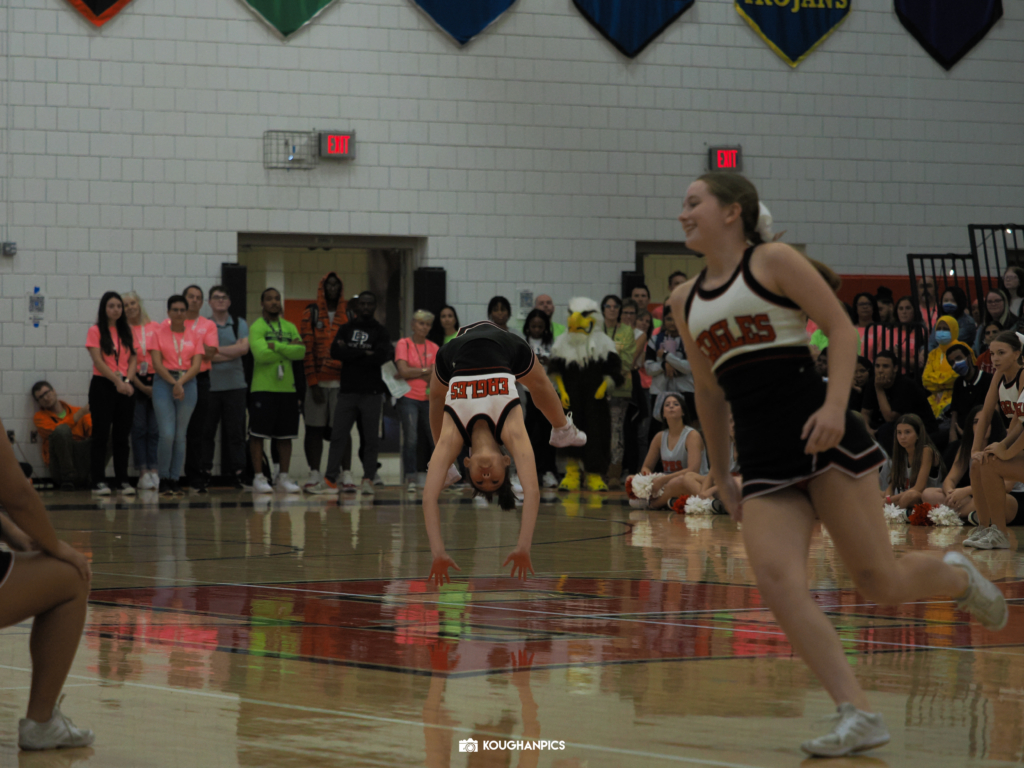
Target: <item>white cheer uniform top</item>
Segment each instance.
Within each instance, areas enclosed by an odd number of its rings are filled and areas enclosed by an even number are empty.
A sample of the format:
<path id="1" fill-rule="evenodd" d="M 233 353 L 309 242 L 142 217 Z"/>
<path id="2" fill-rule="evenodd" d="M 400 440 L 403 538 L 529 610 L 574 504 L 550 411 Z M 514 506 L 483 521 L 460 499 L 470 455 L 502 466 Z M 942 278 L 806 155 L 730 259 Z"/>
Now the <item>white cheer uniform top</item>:
<path id="1" fill-rule="evenodd" d="M 1024 395 L 1021 390 L 1021 377 L 1024 372 L 1022 368 L 1008 385 L 1004 377 L 1000 377 L 999 392 L 999 406 L 1004 416 L 1008 419 L 1017 418 L 1024 424 L 1024 403 L 1022 399 Z"/>
<path id="2" fill-rule="evenodd" d="M 465 442 L 469 444 L 474 424 L 479 420 L 484 420 L 498 443 L 502 445 L 501 434 L 504 423 L 512 409 L 521 404 L 516 387 L 516 377 L 510 373 L 491 373 L 472 376 L 455 375 L 451 378 L 445 400 L 445 412 L 450 414 Z"/>

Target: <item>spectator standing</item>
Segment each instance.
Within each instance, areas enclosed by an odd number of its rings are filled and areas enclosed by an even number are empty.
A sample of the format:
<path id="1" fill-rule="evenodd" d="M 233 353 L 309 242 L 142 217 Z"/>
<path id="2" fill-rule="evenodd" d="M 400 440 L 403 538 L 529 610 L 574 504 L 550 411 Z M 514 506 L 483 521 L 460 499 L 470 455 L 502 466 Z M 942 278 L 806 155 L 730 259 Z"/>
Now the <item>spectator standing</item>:
<path id="1" fill-rule="evenodd" d="M 670 274 L 668 281 L 669 294 L 678 286 L 685 283 L 688 279 L 687 274 L 681 270 L 677 270 Z"/>
<path id="2" fill-rule="evenodd" d="M 135 388 L 134 403 L 134 413 L 131 440 L 135 467 L 139 473 L 138 490 L 156 490 L 159 486 L 158 460 L 159 428 L 152 400 L 154 375 L 151 352 L 156 345 L 156 334 L 159 329 L 159 324 L 151 320 L 140 297 L 133 291 L 124 294 L 124 313 L 131 328 L 137 359 L 136 372 L 131 382 Z"/>
<path id="3" fill-rule="evenodd" d="M 1019 317 L 1022 315 L 1022 305 L 1024 305 L 1024 268 L 1015 265 L 1007 267 L 1002 282 L 1007 294 L 1009 311 Z"/>
<path id="4" fill-rule="evenodd" d="M 895 434 L 895 423 L 903 414 L 914 414 L 921 418 L 928 433 L 936 432 L 938 424 L 927 398 L 923 391 L 907 377 L 898 372 L 898 361 L 895 353 L 888 349 L 877 354 L 874 365 L 874 387 L 865 390 L 861 411 L 870 432 L 877 442 L 888 450 L 892 447 Z"/>
<path id="5" fill-rule="evenodd" d="M 154 348 L 150 351 L 155 374 L 153 385 L 153 403 L 159 427 L 158 459 L 160 480 L 158 489 L 162 495 L 181 495 L 180 481 L 185 459 L 187 432 L 197 399 L 197 387 L 195 379 L 199 375 L 203 354 L 203 342 L 186 321 L 188 302 L 182 295 L 173 295 L 166 300 L 170 323 L 161 326 L 156 335 Z"/>
<path id="6" fill-rule="evenodd" d="M 523 387 L 526 391 L 526 404 L 524 418 L 527 431 L 534 453 L 538 473 L 543 488 L 557 488 L 558 484 L 555 448 L 549 444 L 550 424 L 535 403 L 528 387 Z M 527 341 L 539 361 L 546 370 L 554 338 L 550 316 L 541 308 L 536 308 L 529 313 L 524 323 L 523 331 Z"/>
<path id="7" fill-rule="evenodd" d="M 209 412 L 210 390 L 210 373 L 213 360 L 218 350 L 217 346 L 219 335 L 216 325 L 210 320 L 199 315 L 204 303 L 204 292 L 198 285 L 189 285 L 183 294 L 188 304 L 185 322 L 200 345 L 199 349 L 203 356 L 199 373 L 195 378 L 197 398 L 188 427 L 185 457 L 185 474 L 190 486 L 197 491 L 204 492 L 209 482 L 209 473 L 203 471 L 203 466 L 205 450 L 204 441 Z"/>
<path id="8" fill-rule="evenodd" d="M 281 317 L 282 303 L 280 292 L 271 286 L 261 293 L 262 316 L 255 321 L 249 331 L 249 341 L 254 363 L 250 402 L 249 445 L 256 473 L 253 482 L 253 492 L 258 493 L 271 493 L 274 489 L 266 475 L 261 472 L 264 440 L 271 439 L 277 450 L 280 469 L 276 486 L 277 490 L 294 494 L 301 488 L 288 477 L 293 440 L 297 438 L 299 427 L 299 410 L 292 362 L 304 359 L 306 349 L 298 330 L 294 325 Z"/>
<path id="9" fill-rule="evenodd" d="M 210 389 L 208 414 L 203 442 L 204 452 L 202 466 L 204 479 L 212 475 L 216 431 L 221 424 L 221 473 L 235 490 L 243 488 L 241 478 L 246 466 L 246 410 L 248 394 L 243 358 L 249 352 L 248 325 L 245 319 L 230 313 L 231 303 L 230 295 L 224 286 L 216 285 L 210 289 L 209 297 L 213 321 L 218 333 L 217 351 L 213 359 L 210 374 Z"/>
<path id="10" fill-rule="evenodd" d="M 959 329 L 957 321 L 949 315 L 941 315 L 938 320 L 933 332 L 937 342 L 937 347 L 929 353 L 922 377 L 922 383 L 930 394 L 929 401 L 935 417 L 941 417 L 951 401 L 953 386 L 957 377 L 946 357 L 946 351 L 958 335 Z"/>
<path id="11" fill-rule="evenodd" d="M 649 315 L 650 293 L 649 288 L 645 285 L 635 286 L 631 291 L 630 298 L 638 305 L 638 315 L 646 311 Z M 659 323 L 652 327 L 661 327 Z M 646 451 L 646 443 L 645 448 Z"/>
<path id="12" fill-rule="evenodd" d="M 510 328 L 507 323 L 511 317 L 511 306 L 509 300 L 503 296 L 495 296 L 489 301 L 487 309 L 488 320 L 498 326 L 500 329 L 522 338 L 522 333 L 517 329 Z"/>
<path id="13" fill-rule="evenodd" d="M 417 485 L 417 472 L 426 472 L 426 465 L 434 446 L 429 419 L 428 386 L 439 346 L 428 340 L 427 336 L 435 316 L 426 310 L 419 310 L 414 313 L 412 323 L 412 336 L 399 340 L 395 352 L 395 360 L 399 377 L 406 380 L 411 390 L 396 403 L 402 426 L 402 463 L 408 492 L 415 493 Z M 418 464 L 418 454 L 423 456 L 422 462 Z"/>
<path id="14" fill-rule="evenodd" d="M 636 341 L 632 327 L 621 322 L 622 301 L 617 295 L 607 295 L 602 300 L 601 305 L 604 323 L 604 331 L 615 344 L 616 351 L 621 361 L 623 384 L 611 391 L 608 402 L 611 418 L 611 445 L 610 464 L 607 470 L 609 490 L 620 489 L 624 449 L 624 430 L 626 415 L 632 396 L 632 379 L 633 361 L 636 355 Z"/>
<path id="15" fill-rule="evenodd" d="M 967 296 L 959 286 L 951 286 L 944 291 L 941 298 L 941 309 L 944 314 L 954 318 L 958 323 L 959 331 L 953 341 L 960 341 L 972 345 L 977 335 L 977 325 L 969 312 Z M 929 335 L 929 352 L 935 349 L 937 345 L 935 330 Z"/>
<path id="16" fill-rule="evenodd" d="M 54 486 L 63 491 L 74 491 L 75 487 L 88 485 L 91 460 L 91 445 L 92 423 L 88 407 L 75 407 L 61 400 L 50 383 L 44 380 L 34 383 L 31 393 L 39 408 L 32 419 L 38 435 L 42 459 L 48 466 Z"/>
<path id="17" fill-rule="evenodd" d="M 104 294 L 101 300 L 96 324 L 89 329 L 86 340 L 86 347 L 93 361 L 93 374 L 89 389 L 89 405 L 93 423 L 91 470 L 94 495 L 110 495 L 111 490 L 105 481 L 105 468 L 107 460 L 107 442 L 112 432 L 112 448 L 115 476 L 114 487 L 125 495 L 133 495 L 135 490 L 128 481 L 129 437 L 132 430 L 134 411 L 134 389 L 129 380 L 135 375 L 136 361 L 132 333 L 123 312 L 123 299 L 118 293 L 111 291 Z"/>
<path id="18" fill-rule="evenodd" d="M 546 313 L 549 319 L 553 336 L 557 337 L 566 332 L 566 327 L 554 321 L 554 315 L 555 305 L 551 296 L 545 294 L 541 294 L 535 298 L 535 309 L 538 309 Z"/>
<path id="19" fill-rule="evenodd" d="M 640 305 L 634 331 L 642 332 L 644 340 L 642 346 L 638 337 L 638 354 L 634 364 L 639 384 L 638 400 L 642 400 L 637 427 L 637 463 L 639 468 L 648 446 L 652 417 L 650 389 L 653 379 L 646 369 L 646 357 L 652 341 L 653 319 L 650 313 Z"/>
<path id="20" fill-rule="evenodd" d="M 319 283 L 316 300 L 307 307 L 301 320 L 301 333 L 305 348 L 304 369 L 307 386 L 303 407 L 303 415 L 306 429 L 304 443 L 305 456 L 311 471 L 307 482 L 303 484 L 304 490 L 316 486 L 322 478 L 320 471 L 324 444 L 335 416 L 342 370 L 341 363 L 330 356 L 330 347 L 339 330 L 348 322 L 347 303 L 343 299 L 343 282 L 334 271 L 325 274 Z M 348 474 L 351 464 L 351 443 L 343 456 L 343 469 Z"/>
<path id="21" fill-rule="evenodd" d="M 645 366 L 647 372 L 652 378 L 650 389 L 650 396 L 655 397 L 663 392 L 679 392 L 683 394 L 686 406 L 685 411 L 688 415 L 696 413 L 693 378 L 690 365 L 686 358 L 682 341 L 678 333 L 669 304 L 665 306 L 663 331 L 648 344 Z"/>
<path id="22" fill-rule="evenodd" d="M 365 496 L 374 494 L 373 481 L 377 466 L 382 399 L 385 389 L 380 368 L 393 357 L 393 350 L 387 331 L 374 317 L 377 303 L 375 294 L 366 290 L 359 295 L 355 305 L 356 316 L 340 329 L 331 346 L 331 355 L 342 363 L 346 374 L 342 377 L 324 480 L 307 490 L 316 494 L 338 493 L 337 480 L 346 440 L 350 440 L 351 429 L 357 418 L 361 420 L 363 441 L 360 458 L 363 469 L 361 491 Z"/>
<path id="23" fill-rule="evenodd" d="M 439 347 L 449 342 L 457 336 L 460 325 L 458 315 L 454 307 L 448 305 L 444 305 L 436 316 L 430 332 L 427 337 Z"/>

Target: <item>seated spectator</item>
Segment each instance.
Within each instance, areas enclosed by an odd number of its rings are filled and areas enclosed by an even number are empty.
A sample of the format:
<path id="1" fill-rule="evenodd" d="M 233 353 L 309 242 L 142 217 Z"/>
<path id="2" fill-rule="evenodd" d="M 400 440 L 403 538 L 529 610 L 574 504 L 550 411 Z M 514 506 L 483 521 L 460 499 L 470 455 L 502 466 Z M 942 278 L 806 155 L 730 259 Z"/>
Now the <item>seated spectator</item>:
<path id="1" fill-rule="evenodd" d="M 993 322 L 998 322 L 1002 329 L 1009 330 L 1016 329 L 1019 322 L 1018 316 L 1010 312 L 1008 298 L 1002 290 L 992 289 L 986 294 L 986 308 L 984 325 L 978 330 L 974 343 L 975 353 L 981 353 L 981 337 L 985 327 Z"/>
<path id="2" fill-rule="evenodd" d="M 925 329 L 914 306 L 913 300 L 907 295 L 898 300 L 895 307 L 897 322 L 897 340 L 893 347 L 901 364 L 901 369 L 905 372 L 921 370 L 925 364 L 926 344 L 926 337 Z"/>
<path id="3" fill-rule="evenodd" d="M 550 321 L 551 329 L 554 337 L 557 337 L 566 332 L 566 327 L 554 321 L 554 316 L 555 306 L 552 297 L 546 294 L 541 294 L 535 298 L 535 309 L 538 309 L 546 313 Z"/>
<path id="4" fill-rule="evenodd" d="M 527 431 L 533 449 L 537 467 L 537 472 L 543 488 L 557 488 L 558 484 L 555 448 L 550 445 L 550 424 L 534 402 L 528 387 L 524 387 L 526 394 L 524 418 Z M 541 308 L 536 308 L 530 312 L 524 323 L 523 332 L 539 362 L 546 367 L 549 359 L 554 338 L 550 316 Z"/>
<path id="5" fill-rule="evenodd" d="M 401 419 L 402 431 L 402 465 L 408 492 L 415 493 L 417 486 L 417 471 L 426 472 L 428 459 L 434 447 L 429 418 L 428 386 L 439 347 L 426 338 L 435 316 L 426 310 L 417 310 L 412 317 L 412 337 L 400 339 L 395 348 L 395 361 L 399 376 L 410 385 L 411 390 L 397 402 L 397 410 Z M 421 463 L 417 462 L 418 455 L 422 457 Z"/>
<path id="6" fill-rule="evenodd" d="M 457 336 L 460 326 L 459 318 L 455 309 L 449 305 L 444 305 L 435 318 L 430 332 L 427 338 L 439 347 L 449 342 Z"/>
<path id="7" fill-rule="evenodd" d="M 869 293 L 860 293 L 855 296 L 853 303 L 853 307 L 854 311 L 852 319 L 855 326 L 859 329 L 863 329 L 880 322 L 880 316 L 875 297 Z"/>
<path id="8" fill-rule="evenodd" d="M 655 417 L 666 427 L 654 436 L 639 474 L 644 475 L 652 474 L 660 458 L 664 475 L 654 480 L 653 490 L 649 503 L 649 508 L 656 509 L 667 507 L 674 498 L 684 495 L 699 495 L 709 471 L 703 439 L 698 431 L 685 425 L 686 409 L 685 401 L 678 393 L 666 392 L 658 396 L 655 405 Z"/>
<path id="9" fill-rule="evenodd" d="M 1024 268 L 1014 265 L 1010 265 L 1006 270 L 1003 276 L 1002 285 L 1005 290 L 1009 300 L 1008 305 L 1009 311 L 1019 317 L 1022 316 L 1022 305 L 1024 305 Z"/>
<path id="10" fill-rule="evenodd" d="M 151 321 L 139 295 L 133 291 L 124 294 L 124 312 L 132 331 L 138 361 L 135 374 L 131 381 L 135 389 L 135 410 L 131 435 L 134 464 L 139 473 L 138 490 L 156 490 L 159 486 L 158 461 L 159 429 L 152 401 L 152 387 L 154 376 L 151 353 L 156 344 L 155 336 L 160 324 Z"/>
<path id="11" fill-rule="evenodd" d="M 1001 325 L 995 320 L 984 325 L 980 329 L 982 333 L 980 346 L 982 351 L 978 356 L 977 361 L 977 365 L 979 369 L 991 374 L 995 374 L 995 367 L 991 359 L 991 355 L 989 351 L 989 345 L 1003 329 Z"/>
<path id="12" fill-rule="evenodd" d="M 681 339 L 672 316 L 670 305 L 665 305 L 663 332 L 649 342 L 646 354 L 645 369 L 652 378 L 650 390 L 651 396 L 656 396 L 664 392 L 676 392 L 683 393 L 687 414 L 695 414 L 694 383 L 690 364 L 686 359 Z"/>
<path id="13" fill-rule="evenodd" d="M 54 486 L 63 491 L 74 491 L 76 486 L 88 486 L 90 470 L 92 422 L 88 407 L 75 407 L 60 399 L 50 383 L 44 380 L 35 383 L 30 391 L 40 410 L 34 414 L 33 421 L 39 438 L 42 461 L 48 465 Z"/>
<path id="14" fill-rule="evenodd" d="M 953 386 L 957 377 L 946 357 L 946 351 L 956 338 L 959 330 L 957 321 L 949 315 L 943 315 L 937 321 L 934 332 L 938 346 L 930 352 L 922 376 L 922 383 L 930 394 L 929 401 L 935 417 L 941 417 L 951 402 Z"/>
<path id="15" fill-rule="evenodd" d="M 891 449 L 895 435 L 896 421 L 905 414 L 915 414 L 921 419 L 929 433 L 937 430 L 937 423 L 925 393 L 906 376 L 899 373 L 897 367 L 898 362 L 894 352 L 887 350 L 879 353 L 874 362 L 874 387 L 865 390 L 861 411 L 871 434 L 886 450 Z"/>
<path id="16" fill-rule="evenodd" d="M 511 305 L 507 298 L 500 296 L 495 296 L 489 301 L 487 309 L 487 319 L 503 330 L 518 336 L 522 337 L 521 331 L 517 329 L 509 327 L 508 322 L 511 317 Z"/>
<path id="17" fill-rule="evenodd" d="M 22 471 L 5 434 L 0 439 L 0 503 L 10 517 L 0 514 L 0 538 L 16 551 L 0 550 L 0 629 L 34 620 L 27 650 L 32 660 L 27 716 L 18 723 L 18 744 L 22 750 L 46 750 L 89 746 L 94 740 L 93 731 L 75 727 L 60 709 L 61 692 L 81 641 L 87 612 L 91 573 L 88 559 L 58 537 L 49 519 L 44 505 Z M 35 765 L 54 764 L 49 758 L 43 758 L 43 763 L 32 760 Z M 8 709 L 14 705 L 13 696 L 7 695 Z M 57 757 L 57 763 L 70 764 Z"/>
<path id="18" fill-rule="evenodd" d="M 856 362 L 853 383 L 850 397 L 848 405 L 848 409 L 859 413 L 863 405 L 864 393 L 868 388 L 873 387 L 873 366 L 868 358 L 859 355 Z"/>
<path id="19" fill-rule="evenodd" d="M 973 350 L 963 342 L 953 342 L 946 350 L 946 359 L 958 377 L 954 384 L 950 409 L 950 428 L 949 441 L 958 440 L 963 429 L 963 416 L 978 406 L 983 405 L 993 376 L 981 370 L 976 365 Z"/>
<path id="20" fill-rule="evenodd" d="M 894 301 L 891 289 L 884 286 L 880 286 L 875 295 L 875 299 L 879 315 L 879 322 L 883 325 L 889 327 L 893 326 L 896 322 Z"/>
<path id="21" fill-rule="evenodd" d="M 891 447 L 891 476 L 887 490 L 883 492 L 886 502 L 908 510 L 923 500 L 922 494 L 927 488 L 940 486 L 944 471 L 942 460 L 936 448 L 929 438 L 921 419 L 912 414 L 906 414 L 897 419 L 894 443 Z"/>
<path id="22" fill-rule="evenodd" d="M 951 286 L 943 292 L 941 309 L 944 314 L 954 318 L 959 326 L 959 333 L 954 336 L 954 340 L 963 342 L 969 345 L 973 344 L 977 330 L 977 325 L 968 311 L 968 302 L 966 294 L 959 286 Z M 934 328 L 929 337 L 928 346 L 929 352 L 935 349 L 937 343 Z"/>
<path id="23" fill-rule="evenodd" d="M 934 276 L 924 276 L 918 280 L 915 286 L 918 305 L 921 319 L 928 329 L 932 329 L 938 320 L 938 309 L 935 280 Z"/>
<path id="24" fill-rule="evenodd" d="M 922 494 L 923 500 L 933 506 L 946 505 L 955 511 L 962 519 L 970 520 L 976 510 L 969 470 L 975 431 L 984 405 L 979 405 L 972 408 L 966 417 L 961 439 L 951 442 L 944 456 L 944 461 L 950 468 L 940 488 L 927 488 Z M 1020 502 L 1024 502 L 1024 484 L 1008 480 L 1004 481 L 1007 492 L 1006 501 L 1006 523 L 1011 525 L 1017 514 Z M 1006 433 L 1001 419 L 991 419 L 984 440 L 985 445 L 1004 440 Z"/>

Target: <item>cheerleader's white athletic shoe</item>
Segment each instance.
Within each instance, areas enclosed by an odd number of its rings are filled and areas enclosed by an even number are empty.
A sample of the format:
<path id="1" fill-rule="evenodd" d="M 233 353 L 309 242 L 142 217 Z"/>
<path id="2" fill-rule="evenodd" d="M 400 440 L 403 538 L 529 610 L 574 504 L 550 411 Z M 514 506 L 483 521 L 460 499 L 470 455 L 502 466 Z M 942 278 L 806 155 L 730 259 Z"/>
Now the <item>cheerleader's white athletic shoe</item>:
<path id="1" fill-rule="evenodd" d="M 889 742 L 890 735 L 880 714 L 860 711 L 849 702 L 838 705 L 835 725 L 830 733 L 803 743 L 800 748 L 807 754 L 817 757 L 840 757 L 860 752 L 881 746 Z"/>
<path id="2" fill-rule="evenodd" d="M 574 425 L 571 412 L 566 414 L 567 424 L 559 428 L 552 428 L 549 444 L 557 448 L 577 447 L 581 447 L 585 445 L 587 441 L 586 433 L 580 430 Z"/>

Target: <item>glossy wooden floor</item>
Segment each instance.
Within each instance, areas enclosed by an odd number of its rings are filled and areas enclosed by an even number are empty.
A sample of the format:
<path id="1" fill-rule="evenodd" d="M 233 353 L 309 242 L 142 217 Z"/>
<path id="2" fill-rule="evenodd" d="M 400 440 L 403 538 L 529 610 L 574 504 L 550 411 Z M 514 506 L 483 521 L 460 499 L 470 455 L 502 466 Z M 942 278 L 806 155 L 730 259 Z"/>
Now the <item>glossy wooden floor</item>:
<path id="1" fill-rule="evenodd" d="M 68 685 L 64 709 L 76 722 L 98 732 L 94 749 L 20 755 L 15 747 L 17 718 L 23 715 L 29 679 L 28 624 L 0 632 L 0 765 L 129 767 L 168 766 L 502 766 L 576 768 L 673 765 L 763 767 L 802 765 L 798 742 L 822 731 L 833 704 L 788 646 L 754 588 L 737 527 L 727 518 L 693 518 L 630 510 L 616 494 L 549 495 L 542 508 L 532 555 L 538 576 L 522 584 L 503 576 L 500 564 L 518 536 L 519 516 L 446 495 L 443 532 L 462 573 L 440 592 L 426 586 L 429 551 L 416 499 L 393 487 L 372 498 L 266 497 L 219 492 L 172 501 L 148 497 L 98 502 L 84 494 L 46 496 L 57 530 L 92 558 L 95 577 L 88 625 Z M 828 538 L 818 533 L 811 557 L 811 587 L 841 633 L 851 664 L 892 730 L 893 741 L 868 757 L 830 762 L 829 766 L 991 766 L 1019 764 L 1024 754 L 1024 591 L 1024 559 L 1015 551 L 978 553 L 974 558 L 1014 601 L 1007 630 L 989 634 L 943 601 L 882 611 L 858 598 Z M 966 529 L 892 529 L 893 546 L 902 551 L 957 545 Z M 483 750 L 485 740 L 564 740 L 564 751 Z M 475 738 L 481 752 L 461 753 L 459 741 Z"/>

